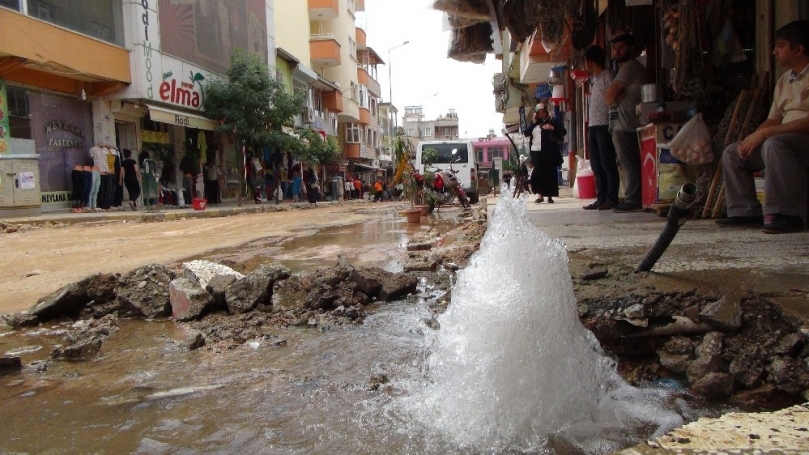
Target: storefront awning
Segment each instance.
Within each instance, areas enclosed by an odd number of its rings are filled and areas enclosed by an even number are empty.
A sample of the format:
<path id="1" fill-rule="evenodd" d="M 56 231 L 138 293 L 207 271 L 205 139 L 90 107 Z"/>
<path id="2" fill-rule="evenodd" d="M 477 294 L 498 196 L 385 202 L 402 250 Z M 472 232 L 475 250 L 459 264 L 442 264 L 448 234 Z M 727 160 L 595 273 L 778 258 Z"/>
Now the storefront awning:
<path id="1" fill-rule="evenodd" d="M 363 164 L 359 163 L 353 163 L 354 171 L 355 172 L 370 172 L 383 171 L 383 169 Z"/>
<path id="2" fill-rule="evenodd" d="M 213 131 L 217 125 L 215 121 L 200 115 L 187 113 L 182 111 L 165 108 L 166 107 L 152 105 L 147 103 L 151 120 L 157 122 L 193 128 Z"/>

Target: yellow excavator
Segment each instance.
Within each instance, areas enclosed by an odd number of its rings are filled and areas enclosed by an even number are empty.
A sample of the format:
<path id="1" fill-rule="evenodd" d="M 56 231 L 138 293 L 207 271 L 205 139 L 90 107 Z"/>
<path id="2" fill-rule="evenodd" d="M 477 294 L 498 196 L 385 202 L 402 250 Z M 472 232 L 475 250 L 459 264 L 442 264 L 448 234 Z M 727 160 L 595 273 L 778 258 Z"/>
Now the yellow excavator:
<path id="1" fill-rule="evenodd" d="M 407 137 L 400 135 L 393 138 L 393 146 L 394 158 L 396 161 L 396 168 L 393 178 L 392 185 L 395 186 L 402 182 L 404 173 L 407 170 L 415 173 L 415 169 L 411 163 L 413 148 L 412 144 Z"/>

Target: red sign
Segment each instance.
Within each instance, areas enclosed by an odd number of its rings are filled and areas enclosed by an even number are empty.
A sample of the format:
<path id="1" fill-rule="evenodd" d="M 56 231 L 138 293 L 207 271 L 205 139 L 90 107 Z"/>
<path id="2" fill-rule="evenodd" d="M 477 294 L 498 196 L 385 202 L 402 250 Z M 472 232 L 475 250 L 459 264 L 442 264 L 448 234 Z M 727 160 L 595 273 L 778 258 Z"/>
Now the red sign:
<path id="1" fill-rule="evenodd" d="M 160 86 L 159 91 L 160 98 L 164 101 L 182 105 L 188 107 L 199 108 L 201 104 L 201 98 L 200 93 L 195 90 L 195 85 L 187 82 L 180 82 L 178 87 L 178 81 L 172 77 L 172 79 L 163 81 Z"/>

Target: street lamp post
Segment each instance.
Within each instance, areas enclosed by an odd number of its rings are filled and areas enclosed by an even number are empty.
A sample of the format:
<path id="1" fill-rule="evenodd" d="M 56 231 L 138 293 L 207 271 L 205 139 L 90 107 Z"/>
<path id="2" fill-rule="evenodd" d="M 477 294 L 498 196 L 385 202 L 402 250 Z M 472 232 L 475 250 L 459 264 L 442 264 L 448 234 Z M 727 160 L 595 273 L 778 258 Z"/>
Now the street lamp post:
<path id="1" fill-rule="evenodd" d="M 405 41 L 398 45 L 388 49 L 388 58 L 389 80 L 389 100 L 391 107 L 391 111 L 393 110 L 392 89 L 392 78 L 391 51 L 397 48 L 405 45 L 409 43 L 409 41 Z M 398 123 L 396 120 L 394 115 L 394 125 L 398 127 Z"/>

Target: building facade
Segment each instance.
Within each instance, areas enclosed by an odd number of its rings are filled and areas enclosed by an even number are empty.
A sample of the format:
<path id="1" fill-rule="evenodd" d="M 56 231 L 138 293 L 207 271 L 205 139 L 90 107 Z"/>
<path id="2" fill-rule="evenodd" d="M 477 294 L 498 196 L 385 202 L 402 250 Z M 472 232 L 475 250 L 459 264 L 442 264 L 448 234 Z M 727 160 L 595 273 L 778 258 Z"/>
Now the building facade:
<path id="1" fill-rule="evenodd" d="M 408 137 L 414 146 L 421 142 L 427 141 L 446 140 L 452 140 L 459 139 L 458 116 L 454 109 L 449 109 L 447 113 L 434 119 L 426 119 L 421 105 L 417 106 L 405 106 L 405 112 L 403 116 L 403 129 L 404 135 Z"/>
<path id="2" fill-rule="evenodd" d="M 80 0 L 69 2 L 47 2 L 39 0 L 1 0 L 0 6 L 0 78 L 6 81 L 9 105 L 10 135 L 17 144 L 28 144 L 39 156 L 39 178 L 44 209 L 65 207 L 71 187 L 70 173 L 74 166 L 91 164 L 87 151 L 92 145 L 101 144 L 132 150 L 134 155 L 146 150 L 161 166 L 160 182 L 164 187 L 177 189 L 183 180 L 179 165 L 184 157 L 192 158 L 196 168 L 209 161 L 216 162 L 225 177 L 224 197 L 235 197 L 238 192 L 239 155 L 230 137 L 213 133 L 216 122 L 205 117 L 202 106 L 206 81 L 225 77 L 233 48 L 244 48 L 267 64 L 269 55 L 275 56 L 273 2 L 263 0 L 239 2 L 193 0 L 178 2 L 167 0 Z"/>

